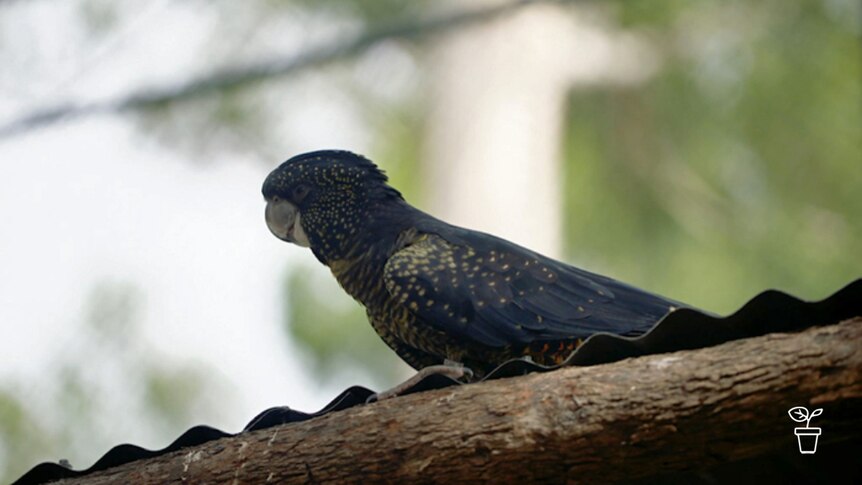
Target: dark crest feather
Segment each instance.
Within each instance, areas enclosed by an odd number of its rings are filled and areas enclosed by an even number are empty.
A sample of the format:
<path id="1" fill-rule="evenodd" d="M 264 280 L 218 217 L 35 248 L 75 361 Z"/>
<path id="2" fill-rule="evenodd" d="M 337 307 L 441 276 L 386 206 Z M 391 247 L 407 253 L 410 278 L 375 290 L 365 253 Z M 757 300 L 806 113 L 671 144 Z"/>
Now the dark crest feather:
<path id="1" fill-rule="evenodd" d="M 357 168 L 363 172 L 367 180 L 379 184 L 381 194 L 402 199 L 400 192 L 388 185 L 388 176 L 376 165 L 365 157 L 346 150 L 336 150 L 328 149 L 309 152 L 294 156 L 283 163 L 278 169 L 283 169 L 300 164 L 309 166 Z"/>
<path id="2" fill-rule="evenodd" d="M 372 179 L 377 180 L 384 183 L 388 181 L 388 176 L 372 162 L 366 158 L 362 156 L 346 150 L 319 150 L 298 155 L 291 158 L 284 162 L 284 166 L 303 163 L 301 164 L 324 166 L 339 165 L 339 166 L 359 168 L 368 173 Z"/>

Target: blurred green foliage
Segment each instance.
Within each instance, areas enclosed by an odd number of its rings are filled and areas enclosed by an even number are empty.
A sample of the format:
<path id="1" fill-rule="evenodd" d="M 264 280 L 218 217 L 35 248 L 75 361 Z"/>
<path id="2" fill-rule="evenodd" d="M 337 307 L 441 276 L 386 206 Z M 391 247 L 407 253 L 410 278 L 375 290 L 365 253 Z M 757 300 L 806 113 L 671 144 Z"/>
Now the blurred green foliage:
<path id="1" fill-rule="evenodd" d="M 0 392 L 0 480 L 4 483 L 10 483 L 35 463 L 31 463 L 34 457 L 44 456 L 45 449 L 51 449 L 56 445 L 54 437 L 44 426 L 40 421 L 39 416 L 32 412 L 28 403 L 20 398 L 20 386 L 4 383 Z"/>
<path id="2" fill-rule="evenodd" d="M 644 85 L 574 92 L 570 98 L 565 163 L 567 251 L 573 261 L 596 261 L 601 271 L 720 313 L 731 312 L 760 290 L 775 287 L 812 300 L 826 296 L 862 273 L 862 196 L 862 77 L 858 2 L 805 0 L 750 2 L 620 2 L 618 12 L 621 25 L 653 33 L 666 59 L 658 74 Z"/>
<path id="3" fill-rule="evenodd" d="M 425 13 L 434 3 L 428 0 L 375 0 L 369 1 L 347 0 L 270 0 L 271 5 L 277 8 L 293 5 L 297 5 L 318 11 L 322 11 L 338 15 L 351 17 L 359 20 L 367 25 L 375 25 L 405 18 Z"/>
<path id="4" fill-rule="evenodd" d="M 0 483 L 9 483 L 40 461 L 69 460 L 76 469 L 87 468 L 112 447 L 123 442 L 134 441 L 138 444 L 155 448 L 166 446 L 184 430 L 197 422 L 201 413 L 215 408 L 208 396 L 217 386 L 210 376 L 194 365 L 163 359 L 142 341 L 137 324 L 143 296 L 135 286 L 123 282 L 105 281 L 93 288 L 75 339 L 66 343 L 49 368 L 35 380 L 23 382 L 7 381 L 0 386 Z M 112 420 L 105 419 L 108 414 L 122 418 Z M 87 360 L 80 357 L 82 352 L 89 354 Z"/>

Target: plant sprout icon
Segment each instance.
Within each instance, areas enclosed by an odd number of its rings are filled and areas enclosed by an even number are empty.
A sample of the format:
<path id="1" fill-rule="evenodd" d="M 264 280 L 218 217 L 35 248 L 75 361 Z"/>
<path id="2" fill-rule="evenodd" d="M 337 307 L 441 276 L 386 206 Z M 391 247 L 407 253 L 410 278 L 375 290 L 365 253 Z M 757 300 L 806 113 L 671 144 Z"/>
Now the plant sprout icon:
<path id="1" fill-rule="evenodd" d="M 808 409 L 802 406 L 797 406 L 789 410 L 788 413 L 793 420 L 800 423 L 805 422 L 805 427 L 798 427 L 794 429 L 795 435 L 797 436 L 799 448 L 801 454 L 814 454 L 816 451 L 818 438 L 821 433 L 821 428 L 817 427 L 810 427 L 810 423 L 811 419 L 822 414 L 823 408 L 816 409 L 809 413 Z"/>

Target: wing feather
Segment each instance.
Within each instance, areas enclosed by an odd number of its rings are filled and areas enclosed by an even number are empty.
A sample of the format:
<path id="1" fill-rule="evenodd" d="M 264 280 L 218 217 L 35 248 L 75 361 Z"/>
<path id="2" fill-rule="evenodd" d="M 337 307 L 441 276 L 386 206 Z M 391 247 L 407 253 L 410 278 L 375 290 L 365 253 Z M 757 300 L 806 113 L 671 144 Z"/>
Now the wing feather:
<path id="1" fill-rule="evenodd" d="M 450 226 L 449 233 L 426 233 L 391 257 L 386 264 L 384 276 L 388 290 L 424 322 L 452 335 L 492 347 L 526 345 L 538 341 L 583 338 L 598 332 L 607 332 L 624 335 L 635 335 L 645 332 L 662 317 L 680 304 L 622 283 L 569 266 L 490 235 Z"/>

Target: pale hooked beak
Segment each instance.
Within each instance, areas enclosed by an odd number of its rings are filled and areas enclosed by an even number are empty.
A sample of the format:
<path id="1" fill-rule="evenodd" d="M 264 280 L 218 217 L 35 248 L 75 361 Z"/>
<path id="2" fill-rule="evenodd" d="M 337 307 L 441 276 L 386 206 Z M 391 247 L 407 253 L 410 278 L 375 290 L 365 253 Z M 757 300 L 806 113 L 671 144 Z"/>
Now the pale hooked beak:
<path id="1" fill-rule="evenodd" d="M 296 244 L 303 247 L 309 247 L 310 244 L 306 234 L 302 227 L 300 213 L 297 207 L 288 201 L 276 198 L 271 199 L 273 200 L 268 200 L 265 212 L 265 217 L 268 228 L 279 239 Z"/>

